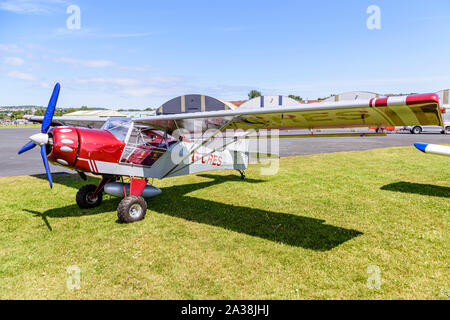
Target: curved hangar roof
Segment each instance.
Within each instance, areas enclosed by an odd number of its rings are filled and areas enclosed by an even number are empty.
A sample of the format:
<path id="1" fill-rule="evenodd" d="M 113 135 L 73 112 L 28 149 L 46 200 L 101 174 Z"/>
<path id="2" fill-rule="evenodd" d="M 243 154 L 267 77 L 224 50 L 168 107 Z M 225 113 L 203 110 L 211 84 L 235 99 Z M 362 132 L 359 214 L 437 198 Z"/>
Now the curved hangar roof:
<path id="1" fill-rule="evenodd" d="M 244 108 L 249 109 L 269 107 L 286 106 L 290 106 L 301 105 L 298 101 L 288 97 L 279 95 L 264 95 L 266 96 L 257 97 L 250 100 L 240 105 L 240 109 Z"/>
<path id="2" fill-rule="evenodd" d="M 208 96 L 196 94 L 191 94 L 177 97 L 168 101 L 158 108 L 156 112 L 157 115 L 165 115 L 196 112 L 215 111 L 234 109 L 237 107 L 229 102 L 228 102 Z"/>
<path id="3" fill-rule="evenodd" d="M 352 92 L 347 92 L 332 96 L 322 101 L 323 102 L 332 102 L 345 101 L 352 100 L 365 99 L 369 99 L 383 97 L 385 96 L 376 93 L 363 91 L 354 91 Z"/>

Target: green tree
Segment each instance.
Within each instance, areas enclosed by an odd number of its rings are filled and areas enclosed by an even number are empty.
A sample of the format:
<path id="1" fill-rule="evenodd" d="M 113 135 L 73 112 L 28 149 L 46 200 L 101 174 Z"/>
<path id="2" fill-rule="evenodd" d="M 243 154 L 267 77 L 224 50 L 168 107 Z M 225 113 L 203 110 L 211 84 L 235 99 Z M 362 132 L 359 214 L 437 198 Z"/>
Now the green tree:
<path id="1" fill-rule="evenodd" d="M 68 113 L 76 112 L 78 110 L 75 108 L 69 108 L 68 111 Z"/>
<path id="2" fill-rule="evenodd" d="M 45 114 L 45 109 L 39 108 L 41 109 L 37 109 L 34 114 L 36 116 L 44 116 Z"/>
<path id="3" fill-rule="evenodd" d="M 302 101 L 303 100 L 300 96 L 290 95 L 288 97 L 297 101 Z"/>
<path id="4" fill-rule="evenodd" d="M 251 90 L 248 95 L 249 99 L 251 99 L 262 96 L 261 92 L 260 92 L 256 90 Z"/>
<path id="5" fill-rule="evenodd" d="M 10 119 L 11 117 L 11 120 L 22 119 L 24 115 L 23 112 L 19 111 L 16 111 L 12 112 Z"/>
<path id="6" fill-rule="evenodd" d="M 336 96 L 335 94 L 331 94 L 330 96 L 324 97 L 320 97 L 316 100 L 322 101 L 328 99 L 328 98 Z"/>

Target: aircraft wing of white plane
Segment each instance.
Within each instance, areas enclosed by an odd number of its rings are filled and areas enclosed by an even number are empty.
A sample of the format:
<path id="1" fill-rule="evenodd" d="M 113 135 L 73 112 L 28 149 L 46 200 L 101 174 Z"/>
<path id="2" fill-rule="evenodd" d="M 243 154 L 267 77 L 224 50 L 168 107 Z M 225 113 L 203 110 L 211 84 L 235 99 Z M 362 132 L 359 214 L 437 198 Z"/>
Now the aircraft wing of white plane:
<path id="1" fill-rule="evenodd" d="M 435 154 L 447 156 L 450 156 L 450 146 L 432 144 L 420 143 L 415 143 L 414 146 L 419 150 L 425 153 Z"/>
<path id="2" fill-rule="evenodd" d="M 177 129 L 189 127 L 193 120 L 203 120 L 202 131 L 206 128 L 217 129 L 299 129 L 332 128 L 383 126 L 410 126 L 414 125 L 431 126 L 443 126 L 439 103 L 439 97 L 435 94 L 421 94 L 419 95 L 399 96 L 366 100 L 360 100 L 302 105 L 259 108 L 238 108 L 231 110 L 183 113 L 136 118 L 132 119 L 135 123 L 172 132 Z M 53 117 L 52 125 L 78 126 L 93 128 L 99 128 L 110 118 L 100 117 L 62 117 Z M 43 117 L 28 116 L 27 119 L 36 122 L 42 122 Z"/>
<path id="3" fill-rule="evenodd" d="M 170 115 L 160 115 L 135 119 L 137 123 L 145 124 L 164 129 L 174 130 L 178 127 L 185 127 L 183 123 L 190 120 L 203 119 L 207 120 L 207 124 L 212 127 L 220 127 L 226 124 L 228 129 L 256 129 L 260 128 L 273 129 L 297 129 L 353 127 L 384 126 L 427 125 L 443 126 L 439 105 L 438 95 L 434 94 L 424 94 L 422 95 L 414 95 L 374 99 L 312 104 L 307 105 L 274 107 L 269 108 L 241 109 L 218 111 L 174 114 Z"/>

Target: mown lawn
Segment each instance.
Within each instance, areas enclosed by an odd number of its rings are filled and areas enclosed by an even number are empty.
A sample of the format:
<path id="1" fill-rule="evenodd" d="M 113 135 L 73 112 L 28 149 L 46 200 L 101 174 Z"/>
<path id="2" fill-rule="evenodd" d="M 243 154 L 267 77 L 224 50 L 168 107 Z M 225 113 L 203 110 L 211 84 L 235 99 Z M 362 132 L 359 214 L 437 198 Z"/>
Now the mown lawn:
<path id="1" fill-rule="evenodd" d="M 26 128 L 36 128 L 42 126 L 39 124 L 24 124 L 20 125 L 0 125 L 0 129 L 9 129 Z"/>
<path id="2" fill-rule="evenodd" d="M 279 174 L 274 176 L 260 176 L 261 165 L 252 165 L 247 172 L 248 181 L 242 182 L 237 173 L 226 171 L 154 181 L 164 191 L 161 196 L 148 200 L 149 209 L 146 220 L 132 224 L 117 223 L 116 207 L 120 200 L 106 195 L 102 207 L 82 212 L 75 204 L 76 190 L 86 183 L 74 175 L 54 175 L 54 189 L 50 190 L 44 177 L 22 177 L 0 178 L 0 299 L 300 299 L 446 299 L 450 291 L 449 266 L 450 163 L 448 158 L 423 154 L 411 147 L 284 158 L 280 162 Z M 67 267 L 77 265 L 81 271 L 80 289 L 69 290 L 66 284 L 68 278 Z M 368 288 L 367 283 L 374 284 L 376 273 L 367 273 L 379 269 L 380 289 Z"/>

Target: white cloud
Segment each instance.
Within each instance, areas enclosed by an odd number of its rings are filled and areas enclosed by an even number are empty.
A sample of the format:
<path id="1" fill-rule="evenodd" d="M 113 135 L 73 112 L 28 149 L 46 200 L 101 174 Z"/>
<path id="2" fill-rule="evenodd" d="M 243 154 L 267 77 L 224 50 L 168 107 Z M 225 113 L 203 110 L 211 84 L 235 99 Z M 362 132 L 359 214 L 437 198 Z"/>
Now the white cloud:
<path id="1" fill-rule="evenodd" d="M 134 97 L 141 97 L 151 95 L 159 95 L 162 93 L 160 89 L 156 88 L 149 87 L 147 88 L 131 88 L 123 90 L 120 92 L 123 94 Z"/>
<path id="2" fill-rule="evenodd" d="M 175 84 L 183 81 L 184 80 L 183 78 L 178 76 L 164 75 L 156 75 L 158 76 L 154 76 L 150 77 L 149 81 L 153 83 L 164 84 Z"/>
<path id="3" fill-rule="evenodd" d="M 105 32 L 101 29 L 96 29 L 88 28 L 84 27 L 80 29 L 70 29 L 63 27 L 61 27 L 54 30 L 51 34 L 52 37 L 73 37 L 96 38 L 119 38 L 117 39 L 124 38 L 135 38 L 148 37 L 156 34 L 152 32 L 138 32 L 116 33 L 109 33 Z"/>
<path id="4" fill-rule="evenodd" d="M 148 65 L 145 65 L 141 66 L 120 66 L 120 68 L 124 70 L 128 70 L 142 72 L 148 71 L 152 69 L 152 67 Z"/>
<path id="5" fill-rule="evenodd" d="M 226 26 L 228 27 L 216 28 L 217 31 L 222 32 L 238 32 L 246 30 L 246 27 L 240 26 Z"/>
<path id="6" fill-rule="evenodd" d="M 80 83 L 87 84 L 91 83 L 100 84 L 113 84 L 123 86 L 134 86 L 139 84 L 140 80 L 135 79 L 131 78 L 91 78 L 87 79 L 78 79 L 77 82 Z"/>
<path id="7" fill-rule="evenodd" d="M 67 63 L 78 66 L 82 66 L 92 68 L 101 68 L 114 66 L 115 64 L 114 62 L 107 60 L 85 60 L 81 59 L 65 58 L 61 58 L 54 61 L 59 62 Z"/>
<path id="8" fill-rule="evenodd" d="M 27 73 L 25 73 L 17 71 L 12 71 L 7 75 L 11 78 L 27 81 L 36 81 L 37 79 L 34 75 Z"/>
<path id="9" fill-rule="evenodd" d="M 5 11 L 21 14 L 47 14 L 53 12 L 60 6 L 70 4 L 66 1 L 62 0 L 6 0 L 0 2 L 0 10 Z"/>
<path id="10" fill-rule="evenodd" d="M 93 68 L 116 67 L 120 69 L 133 71 L 144 72 L 153 68 L 149 65 L 135 66 L 126 66 L 120 65 L 112 61 L 108 60 L 89 60 L 79 59 L 67 57 L 62 57 L 53 61 L 60 63 L 68 63 L 76 66 L 80 66 Z M 171 77 L 161 78 L 157 77 L 156 80 L 158 82 L 172 82 L 180 78 Z"/>
<path id="11" fill-rule="evenodd" d="M 79 29 L 69 29 L 66 27 L 60 27 L 53 31 L 50 35 L 50 37 L 65 37 L 69 36 L 82 37 L 91 37 L 94 32 L 92 29 L 84 27 Z"/>
<path id="12" fill-rule="evenodd" d="M 0 51 L 3 51 L 11 53 L 20 53 L 24 51 L 20 48 L 20 47 L 15 44 L 0 44 Z"/>
<path id="13" fill-rule="evenodd" d="M 141 79 L 139 83 L 144 83 L 148 86 L 133 86 L 120 91 L 119 93 L 127 96 L 136 97 L 144 97 L 152 95 L 159 96 L 170 96 L 179 94 L 180 92 L 184 93 L 193 91 L 191 87 L 185 85 L 186 80 L 183 77 L 171 75 L 153 75 L 155 76 L 146 77 Z"/>
<path id="14" fill-rule="evenodd" d="M 153 35 L 153 33 L 149 32 L 146 32 L 142 33 L 127 33 L 109 34 L 101 34 L 97 35 L 100 37 L 111 38 L 132 38 L 145 37 Z"/>
<path id="15" fill-rule="evenodd" d="M 4 63 L 9 65 L 16 66 L 20 66 L 24 64 L 25 62 L 24 60 L 18 57 L 8 57 L 4 58 Z"/>

